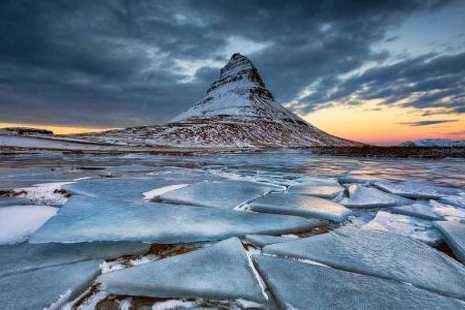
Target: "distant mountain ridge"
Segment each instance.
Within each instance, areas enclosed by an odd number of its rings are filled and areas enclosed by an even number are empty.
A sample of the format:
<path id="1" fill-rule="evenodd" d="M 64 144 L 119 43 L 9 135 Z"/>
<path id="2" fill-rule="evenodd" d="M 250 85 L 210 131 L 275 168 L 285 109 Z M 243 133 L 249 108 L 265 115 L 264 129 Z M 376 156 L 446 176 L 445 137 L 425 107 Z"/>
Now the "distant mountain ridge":
<path id="1" fill-rule="evenodd" d="M 399 145 L 404 146 L 408 146 L 427 147 L 465 147 L 465 140 L 461 140 L 439 139 L 419 139 L 421 140 L 410 141 L 404 142 Z"/>
<path id="2" fill-rule="evenodd" d="M 74 136 L 90 141 L 100 143 L 112 143 L 125 145 L 146 146 L 198 147 L 212 148 L 216 147 L 237 148 L 249 147 L 254 148 L 272 148 L 326 146 L 362 146 L 363 144 L 331 135 L 313 126 L 279 104 L 265 85 L 256 68 L 248 58 L 236 52 L 222 69 L 219 77 L 207 91 L 206 97 L 195 104 L 189 109 L 176 117 L 169 123 L 162 125 L 141 126 L 90 134 L 82 134 Z"/>

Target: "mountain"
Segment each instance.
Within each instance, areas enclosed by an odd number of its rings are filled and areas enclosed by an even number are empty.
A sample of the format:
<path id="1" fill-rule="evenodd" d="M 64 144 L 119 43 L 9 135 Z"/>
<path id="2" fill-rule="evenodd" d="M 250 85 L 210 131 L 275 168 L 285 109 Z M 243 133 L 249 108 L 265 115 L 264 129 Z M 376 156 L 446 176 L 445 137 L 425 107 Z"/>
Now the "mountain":
<path id="1" fill-rule="evenodd" d="M 407 146 L 428 147 L 465 147 L 465 140 L 459 140 L 439 139 L 419 139 L 421 140 L 410 141 L 406 141 L 408 142 L 401 143 L 401 146 Z"/>
<path id="2" fill-rule="evenodd" d="M 236 52 L 222 69 L 219 77 L 207 91 L 206 97 L 195 104 L 189 109 L 176 117 L 170 122 L 164 125 L 142 126 L 91 134 L 81 134 L 78 138 L 99 142 L 143 146 L 211 147 L 226 147 L 230 148 L 245 147 L 272 147 L 347 146 L 361 146 L 362 144 L 333 136 L 311 125 L 276 102 L 272 94 L 266 87 L 256 68 L 248 58 Z"/>

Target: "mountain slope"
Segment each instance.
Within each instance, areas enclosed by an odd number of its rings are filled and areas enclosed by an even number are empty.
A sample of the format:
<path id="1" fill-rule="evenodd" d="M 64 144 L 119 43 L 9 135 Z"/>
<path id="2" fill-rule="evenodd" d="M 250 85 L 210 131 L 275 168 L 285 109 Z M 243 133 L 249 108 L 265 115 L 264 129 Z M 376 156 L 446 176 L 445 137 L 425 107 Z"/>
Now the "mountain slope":
<path id="1" fill-rule="evenodd" d="M 277 103 L 270 91 L 266 88 L 256 68 L 248 58 L 239 54 L 234 54 L 226 66 L 222 67 L 219 79 L 215 81 L 207 91 L 206 97 L 201 100 L 167 124 L 163 125 L 146 126 L 107 131 L 102 133 L 78 135 L 82 138 L 96 142 L 151 146 L 204 147 L 297 147 L 320 146 L 358 146 L 362 144 L 330 135 L 309 124 L 299 117 Z"/>

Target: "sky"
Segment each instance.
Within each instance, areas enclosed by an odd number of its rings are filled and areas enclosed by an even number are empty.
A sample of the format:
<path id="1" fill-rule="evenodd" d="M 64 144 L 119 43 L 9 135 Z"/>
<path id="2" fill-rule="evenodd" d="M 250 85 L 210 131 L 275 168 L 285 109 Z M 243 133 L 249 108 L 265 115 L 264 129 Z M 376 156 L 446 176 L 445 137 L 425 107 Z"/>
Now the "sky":
<path id="1" fill-rule="evenodd" d="M 309 122 L 332 134 L 368 143 L 386 145 L 422 138 L 465 139 L 465 1 L 418 0 L 412 1 L 257 1 L 253 0 L 217 1 L 103 1 L 93 0 L 71 1 L 38 1 L 2 0 L 0 6 L 0 126 L 28 126 L 51 129 L 56 133 L 82 132 L 133 126 L 165 123 L 200 100 L 235 51 L 248 56 L 258 69 L 267 86 L 279 102 Z"/>

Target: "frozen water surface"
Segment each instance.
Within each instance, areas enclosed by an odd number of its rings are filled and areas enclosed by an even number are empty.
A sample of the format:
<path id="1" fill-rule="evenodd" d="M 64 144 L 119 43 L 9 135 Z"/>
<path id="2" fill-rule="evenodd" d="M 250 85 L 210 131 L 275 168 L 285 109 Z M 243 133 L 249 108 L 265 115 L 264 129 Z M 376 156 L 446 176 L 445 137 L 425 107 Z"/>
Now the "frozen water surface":
<path id="1" fill-rule="evenodd" d="M 43 244 L 36 244 L 24 243 L 8 246 L 0 246 L 0 264 L 2 268 L 0 271 L 0 277 L 17 273 L 23 273 L 27 271 L 88 260 L 103 259 L 111 259 L 126 255 L 143 254 L 149 250 L 150 244 L 126 242 L 94 242 L 90 243 L 62 244 L 51 243 Z"/>
<path id="2" fill-rule="evenodd" d="M 452 298 L 445 297 L 401 283 L 373 277 L 310 264 L 303 263 L 293 260 L 255 254 L 254 259 L 256 266 L 278 303 L 282 309 L 416 309 L 420 310 L 427 309 L 464 309 L 464 304 Z"/>
<path id="3" fill-rule="evenodd" d="M 316 218 L 325 219 L 337 222 L 344 221 L 351 212 L 350 210 L 334 202 L 320 198 L 291 193 L 270 193 L 251 202 L 250 207 L 251 211 L 274 213 L 300 216 L 310 218 Z"/>
<path id="4" fill-rule="evenodd" d="M 435 222 L 435 224 L 441 232 L 445 238 L 446 242 L 452 250 L 456 257 L 465 265 L 465 219 L 459 219 L 461 220 L 443 221 L 439 222 Z"/>
<path id="5" fill-rule="evenodd" d="M 294 232 L 308 229 L 322 225 L 324 222 L 314 219 L 306 219 L 295 217 L 210 208 L 162 204 L 142 201 L 129 203 L 124 201 L 100 199 L 96 200 L 90 197 L 75 196 L 59 210 L 58 214 L 44 225 L 31 237 L 30 242 L 35 243 L 60 242 L 122 241 L 136 241 L 162 243 L 166 244 L 175 243 L 219 240 L 234 236 L 243 236 L 247 234 L 274 234 Z"/>
<path id="6" fill-rule="evenodd" d="M 398 214 L 393 214 L 381 211 L 379 211 L 373 220 L 362 227 L 365 229 L 372 229 L 385 231 L 395 233 L 416 239 L 430 245 L 437 245 L 443 240 L 441 235 L 430 221 Z"/>
<path id="7" fill-rule="evenodd" d="M 356 209 L 361 208 L 376 208 L 389 207 L 401 205 L 413 202 L 405 198 L 387 193 L 384 192 L 375 188 L 371 188 L 359 185 L 350 185 L 348 189 L 348 197 L 344 198 L 340 201 L 341 204 L 347 207 Z"/>
<path id="8" fill-rule="evenodd" d="M 347 271 L 404 282 L 443 295 L 465 300 L 465 268 L 453 259 L 423 243 L 397 234 L 373 230 L 367 230 L 352 228 L 342 228 L 330 233 L 283 243 L 270 245 L 262 249 L 266 253 L 309 259 L 323 264 Z"/>
<path id="9" fill-rule="evenodd" d="M 343 187 L 339 186 L 327 186 L 323 185 L 319 186 L 310 186 L 298 185 L 294 185 L 289 188 L 288 191 L 292 193 L 296 193 L 300 194 L 313 196 L 317 197 L 322 198 L 332 199 L 339 195 L 344 189 Z"/>
<path id="10" fill-rule="evenodd" d="M 61 265 L 8 276 L 4 277 L 0 277 L 0 293 L 1 309 L 7 309 L 24 310 L 49 308 L 53 305 L 53 309 L 60 309 L 67 301 L 77 297 L 90 285 L 100 272 L 99 265 L 103 262 L 100 260 L 94 260 L 78 263 Z"/>
<path id="11" fill-rule="evenodd" d="M 177 297 L 201 297 L 220 300 L 225 299 L 236 299 L 240 298 L 258 302 L 266 301 L 259 284 L 251 268 L 246 254 L 239 239 L 232 238 L 203 249 L 194 251 L 186 254 L 168 258 L 138 266 L 118 271 L 107 273 L 99 277 L 97 281 L 103 284 L 104 289 L 115 294 L 172 298 Z"/>
<path id="12" fill-rule="evenodd" d="M 281 190 L 286 189 L 280 186 L 267 185 L 253 182 L 233 181 L 227 182 L 202 182 L 194 184 L 162 194 L 158 198 L 164 201 L 173 203 L 207 207 L 225 209 L 233 209 L 241 205 L 246 202 L 272 191 Z"/>
<path id="13" fill-rule="evenodd" d="M 0 149 L 0 209 L 21 205 L 64 206 L 32 236 L 32 241 L 42 244 L 22 243 L 0 247 L 0 262 L 3 266 L 0 278 L 15 278 L 25 274 L 19 296 L 8 290 L 6 309 L 15 302 L 19 305 L 29 302 L 32 309 L 39 308 L 31 303 L 40 297 L 43 283 L 55 283 L 54 273 L 42 272 L 39 281 L 33 276 L 38 271 L 74 265 L 92 259 L 110 259 L 104 266 L 124 268 L 136 262 L 147 262 L 166 253 L 177 254 L 183 247 L 192 248 L 191 244 L 172 244 L 220 240 L 236 236 L 255 241 L 255 245 L 286 241 L 263 247 L 264 249 L 293 244 L 286 249 L 294 256 L 312 255 L 308 259 L 319 260 L 338 268 L 412 284 L 443 295 L 463 298 L 464 277 L 462 265 L 427 245 L 410 238 L 424 231 L 421 227 L 402 222 L 409 238 L 397 234 L 362 229 L 360 234 L 342 237 L 343 232 L 329 232 L 340 226 L 362 226 L 373 220 L 378 212 L 400 213 L 419 219 L 448 221 L 444 227 L 465 217 L 464 203 L 465 159 L 449 158 L 436 160 L 338 157 L 314 155 L 306 151 L 274 151 L 257 153 L 199 154 L 191 156 L 154 155 L 146 153 L 89 153 L 45 151 L 3 153 Z M 250 212 L 248 206 L 270 192 L 292 192 L 296 190 L 308 195 L 324 195 L 353 209 L 347 220 L 338 224 L 329 224 L 322 220 L 290 216 Z M 201 184 L 197 189 L 183 196 L 191 206 L 159 202 L 158 196 L 174 196 L 175 191 L 196 188 L 191 184 Z M 449 228 L 443 237 L 458 257 L 461 227 Z M 301 237 L 322 234 L 308 239 L 320 240 L 302 253 L 295 252 L 303 247 L 295 243 L 305 239 L 286 239 L 278 235 L 293 233 Z M 82 308 L 96 306 L 102 292 L 91 290 L 88 282 L 89 300 L 78 301 Z M 296 293 L 299 284 L 312 279 L 295 274 L 297 269 L 289 268 L 289 278 L 294 281 Z M 403 185 L 397 195 L 376 187 L 377 183 Z M 320 291 L 342 289 L 343 281 L 326 281 Z M 165 243 L 160 245 L 108 242 L 113 240 L 154 242 Z M 130 306 L 130 298 L 116 296 L 126 308 Z M 63 291 L 49 299 L 55 302 L 67 290 L 62 286 Z M 366 294 L 380 294 L 379 308 L 383 306 L 380 290 L 374 290 Z M 359 282 L 348 278 L 346 283 L 357 283 L 352 286 L 356 291 Z M 404 291 L 421 300 L 408 286 Z M 343 186 L 344 190 L 335 196 L 329 189 L 337 190 Z M 235 300 L 225 307 L 241 307 Z M 418 197 L 430 197 L 432 192 L 435 198 L 430 201 Z M 20 195 L 11 198 L 11 189 Z M 150 247 L 148 254 L 137 253 Z M 74 196 L 69 199 L 64 187 Z M 449 253 L 446 245 L 438 248 Z M 131 307 L 137 308 L 136 296 Z M 68 244 L 62 242 L 94 241 Z M 249 253 L 260 250 L 248 248 Z M 444 300 L 439 306 L 448 304 Z"/>

